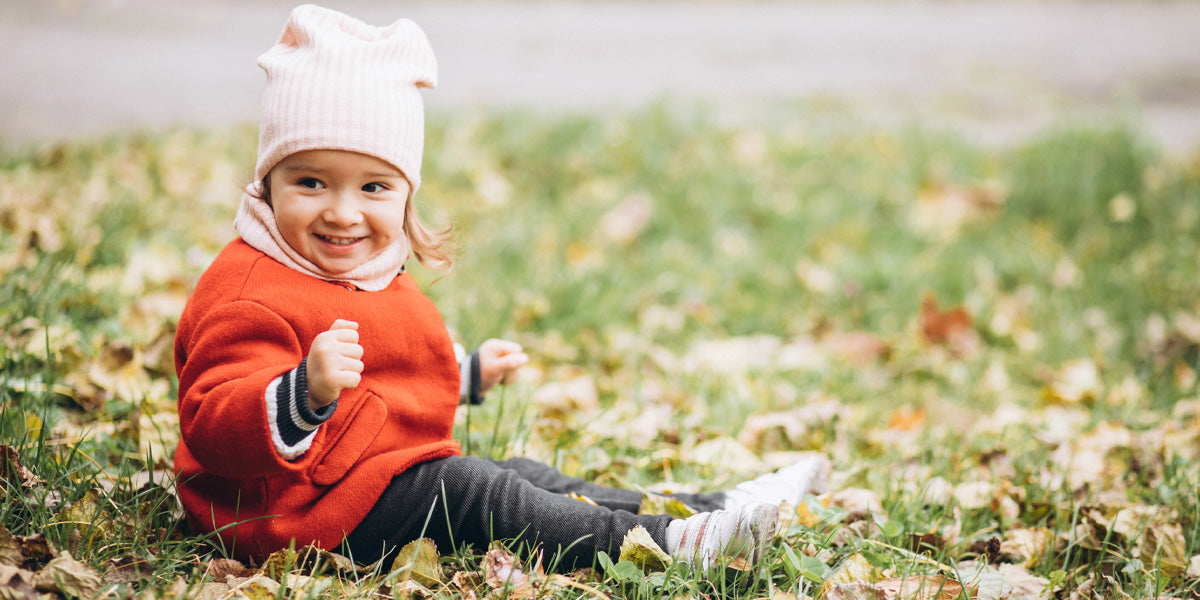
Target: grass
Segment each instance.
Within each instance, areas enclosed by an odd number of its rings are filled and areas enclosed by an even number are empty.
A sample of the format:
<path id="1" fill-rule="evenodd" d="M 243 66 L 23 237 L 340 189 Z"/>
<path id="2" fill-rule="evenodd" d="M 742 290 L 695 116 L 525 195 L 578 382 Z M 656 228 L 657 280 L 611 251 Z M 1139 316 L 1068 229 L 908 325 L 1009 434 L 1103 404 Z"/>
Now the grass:
<path id="1" fill-rule="evenodd" d="M 456 225 L 463 251 L 449 276 L 414 269 L 458 337 L 470 346 L 495 335 L 521 341 L 534 357 L 533 369 L 460 418 L 456 434 L 475 455 L 527 454 L 606 484 L 712 490 L 768 468 L 795 451 L 822 450 L 835 461 L 834 496 L 805 506 L 818 521 L 790 527 L 757 573 L 706 579 L 677 569 L 645 577 L 618 565 L 546 593 L 555 596 L 764 596 L 772 591 L 814 596 L 855 580 L 852 567 L 865 558 L 868 578 L 939 575 L 967 582 L 963 560 L 990 557 L 1060 595 L 1084 585 L 1116 598 L 1200 593 L 1200 581 L 1183 573 L 1188 559 L 1200 554 L 1200 399 L 1196 390 L 1200 355 L 1200 157 L 1166 158 L 1128 127 L 1063 127 L 1007 149 L 982 148 L 933 129 L 884 130 L 832 125 L 784 113 L 769 127 L 716 127 L 701 113 L 662 106 L 614 119 L 506 115 L 431 124 L 418 207 L 427 223 Z M 203 568 L 222 552 L 186 529 L 169 492 L 143 482 L 146 474 L 170 469 L 175 386 L 170 341 L 181 304 L 205 265 L 231 236 L 236 197 L 253 161 L 253 130 L 139 133 L 0 156 L 0 435 L 40 483 L 6 475 L 0 523 L 15 536 L 40 535 L 105 576 L 108 593 L 166 596 L 206 583 Z M 454 572 L 480 570 L 481 552 L 444 551 L 443 563 Z M 368 596 L 378 580 L 342 576 L 338 595 Z M 864 489 L 881 503 L 872 517 L 837 492 Z M 1019 540 L 1042 531 L 1048 543 L 1029 553 Z M 922 318 L 924 298 L 935 300 L 938 310 Z M 732 440 L 746 451 L 713 453 Z M 991 580 L 975 577 L 982 598 Z"/>

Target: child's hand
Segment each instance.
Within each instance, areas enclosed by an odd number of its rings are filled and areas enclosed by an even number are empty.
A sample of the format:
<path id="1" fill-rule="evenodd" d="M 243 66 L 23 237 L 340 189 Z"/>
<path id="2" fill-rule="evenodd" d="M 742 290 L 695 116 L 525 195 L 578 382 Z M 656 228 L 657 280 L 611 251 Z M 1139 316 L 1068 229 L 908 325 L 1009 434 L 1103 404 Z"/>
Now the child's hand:
<path id="1" fill-rule="evenodd" d="M 363 347 L 359 345 L 358 324 L 352 321 L 338 319 L 331 325 L 330 329 L 317 335 L 313 340 L 307 360 L 308 395 L 310 407 L 315 410 L 325 407 L 334 401 L 342 390 L 356 387 L 360 381 L 364 365 L 361 359 L 363 355 Z"/>
<path id="2" fill-rule="evenodd" d="M 485 393 L 496 384 L 505 380 L 510 373 L 528 362 L 528 357 L 519 344 L 510 341 L 497 339 L 490 339 L 482 343 L 478 351 L 480 364 L 480 394 Z"/>

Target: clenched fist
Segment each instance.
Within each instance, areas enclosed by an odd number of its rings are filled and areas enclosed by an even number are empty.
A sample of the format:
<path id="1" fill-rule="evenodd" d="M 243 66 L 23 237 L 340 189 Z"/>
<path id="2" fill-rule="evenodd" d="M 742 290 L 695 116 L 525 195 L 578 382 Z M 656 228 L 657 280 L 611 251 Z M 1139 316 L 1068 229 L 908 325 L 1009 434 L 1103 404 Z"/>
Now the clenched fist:
<path id="1" fill-rule="evenodd" d="M 478 350 L 480 363 L 480 394 L 485 393 L 496 384 L 507 380 L 510 373 L 525 365 L 528 361 L 528 357 L 519 344 L 510 341 L 497 339 L 489 339 L 482 344 Z"/>
<path id="2" fill-rule="evenodd" d="M 364 366 L 362 361 L 363 349 L 359 344 L 358 323 L 351 321 L 338 319 L 331 325 L 330 329 L 317 335 L 312 342 L 307 360 L 307 377 L 309 406 L 315 411 L 332 403 L 343 389 L 352 389 L 359 384 Z"/>

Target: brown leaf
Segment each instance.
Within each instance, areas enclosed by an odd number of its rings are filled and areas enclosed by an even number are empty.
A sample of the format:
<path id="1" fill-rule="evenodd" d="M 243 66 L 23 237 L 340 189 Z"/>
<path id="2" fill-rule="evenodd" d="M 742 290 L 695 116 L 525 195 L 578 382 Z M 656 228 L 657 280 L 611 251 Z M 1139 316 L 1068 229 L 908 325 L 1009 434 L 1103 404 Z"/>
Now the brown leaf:
<path id="1" fill-rule="evenodd" d="M 5 565 L 17 567 L 23 565 L 24 561 L 20 540 L 13 536 L 7 528 L 0 526 L 0 565 Z"/>
<path id="2" fill-rule="evenodd" d="M 52 560 L 35 575 L 33 582 L 36 589 L 43 592 L 54 593 L 59 593 L 69 597 L 90 598 L 98 594 L 102 584 L 100 576 L 88 566 L 73 559 L 69 552 L 64 551 L 59 556 Z"/>
<path id="3" fill-rule="evenodd" d="M 55 552 L 46 538 L 41 532 L 30 536 L 15 536 L 21 545 L 21 553 L 24 558 L 24 562 L 23 566 L 27 568 L 36 568 L 49 562 L 55 557 Z"/>
<path id="4" fill-rule="evenodd" d="M 823 595 L 826 600 L 889 600 L 885 593 L 879 589 L 872 583 L 865 581 L 854 581 L 852 582 L 829 585 L 827 591 L 823 588 L 824 593 Z"/>
<path id="5" fill-rule="evenodd" d="M 958 357 L 969 358 L 978 354 L 981 344 L 980 339 L 973 327 L 973 319 L 969 311 L 964 306 L 957 306 L 941 310 L 936 299 L 932 294 L 927 293 L 921 300 L 920 326 L 923 338 L 928 344 L 945 348 Z"/>
<path id="6" fill-rule="evenodd" d="M 459 571 L 454 574 L 450 582 L 450 586 L 461 594 L 465 600 L 478 600 L 477 588 L 483 584 L 483 572 L 471 572 Z"/>
<path id="7" fill-rule="evenodd" d="M 513 554 L 498 548 L 494 548 L 486 553 L 484 560 L 484 580 L 487 585 L 495 590 L 506 589 L 509 598 L 530 598 L 536 596 L 535 584 L 545 579 L 545 575 L 542 569 L 540 558 L 532 573 L 525 573 L 519 561 Z"/>
<path id="8" fill-rule="evenodd" d="M 21 463 L 19 454 L 14 447 L 7 445 L 0 445 L 0 479 L 23 488 L 28 489 L 41 485 L 45 482 L 33 473 Z"/>
<path id="9" fill-rule="evenodd" d="M 104 583 L 111 585 L 119 585 L 148 580 L 153 577 L 154 569 L 146 559 L 130 554 L 119 557 L 113 557 L 107 561 L 107 569 L 103 576 Z"/>
<path id="10" fill-rule="evenodd" d="M 886 579 L 875 584 L 877 589 L 883 592 L 888 600 L 954 600 L 960 597 L 963 591 L 963 585 L 959 582 L 941 575 L 934 576 L 912 576 Z"/>
<path id="11" fill-rule="evenodd" d="M 33 582 L 35 575 L 31 572 L 12 565 L 0 564 L 0 598 L 7 600 L 38 600 L 39 596 Z"/>
<path id="12" fill-rule="evenodd" d="M 249 568 L 239 561 L 234 559 L 224 558 L 217 558 L 209 561 L 204 568 L 204 574 L 210 577 L 215 581 L 220 582 L 224 582 L 228 576 L 246 578 L 253 576 L 259 570 Z"/>

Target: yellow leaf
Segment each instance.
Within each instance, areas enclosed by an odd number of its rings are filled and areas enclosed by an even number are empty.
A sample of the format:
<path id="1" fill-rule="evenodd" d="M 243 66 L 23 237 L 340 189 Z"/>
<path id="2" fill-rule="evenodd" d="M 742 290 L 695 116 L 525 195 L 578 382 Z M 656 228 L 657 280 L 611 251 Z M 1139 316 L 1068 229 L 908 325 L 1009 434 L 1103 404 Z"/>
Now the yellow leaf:
<path id="1" fill-rule="evenodd" d="M 58 522 L 65 525 L 67 531 L 75 530 L 79 533 L 88 547 L 112 533 L 112 520 L 113 516 L 96 488 L 89 488 L 82 497 L 59 514 Z"/>
<path id="2" fill-rule="evenodd" d="M 646 529 L 639 525 L 627 533 L 621 545 L 619 560 L 632 562 L 647 572 L 664 571 L 672 564 L 673 559 L 655 543 Z"/>
<path id="3" fill-rule="evenodd" d="M 860 582 L 873 584 L 883 578 L 881 571 L 874 566 L 860 553 L 855 553 L 844 560 L 826 580 L 822 586 L 819 596 L 826 596 L 835 586 Z"/>
<path id="4" fill-rule="evenodd" d="M 814 513 L 809 508 L 805 502 L 800 502 L 798 506 L 795 509 L 797 517 L 797 522 L 802 525 L 809 528 L 815 527 L 820 521 L 820 518 Z"/>
<path id="5" fill-rule="evenodd" d="M 683 502 L 673 497 L 646 492 L 648 493 L 643 493 L 639 507 L 638 514 L 652 514 L 654 515 L 665 514 L 673 516 L 677 518 L 686 518 L 697 513 L 697 511 Z"/>
<path id="6" fill-rule="evenodd" d="M 435 542 L 427 538 L 421 538 L 408 544 L 403 547 L 393 562 L 391 572 L 398 575 L 398 581 L 412 580 L 426 587 L 432 588 L 442 585 L 444 576 Z"/>

